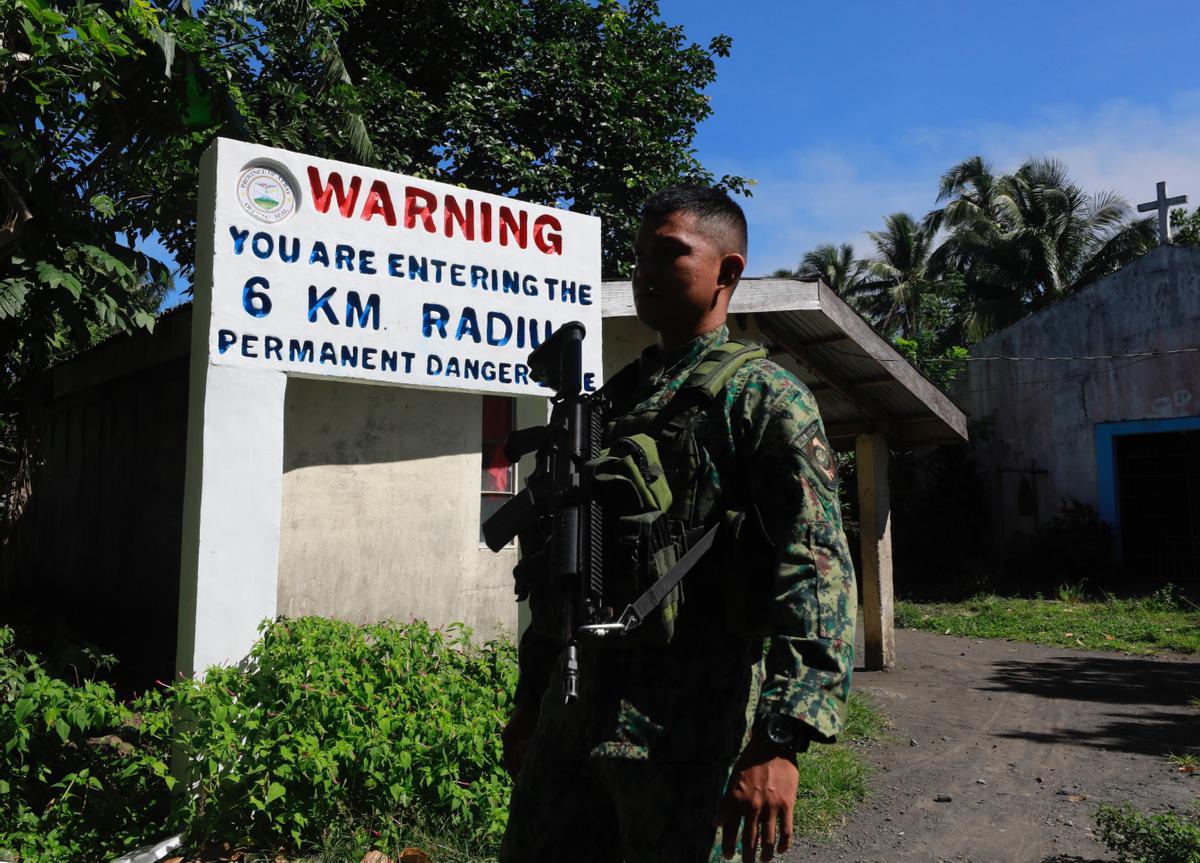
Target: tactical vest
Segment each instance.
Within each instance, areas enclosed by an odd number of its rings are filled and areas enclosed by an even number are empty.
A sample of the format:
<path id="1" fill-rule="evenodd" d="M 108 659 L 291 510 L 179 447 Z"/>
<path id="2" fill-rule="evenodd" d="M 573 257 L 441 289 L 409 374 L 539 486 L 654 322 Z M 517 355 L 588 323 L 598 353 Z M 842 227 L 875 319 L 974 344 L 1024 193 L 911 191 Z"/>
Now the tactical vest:
<path id="1" fill-rule="evenodd" d="M 603 575 L 605 603 L 618 613 L 657 580 L 665 576 L 686 552 L 714 526 L 721 525 L 716 546 L 706 554 L 701 570 L 737 568 L 738 573 L 721 573 L 726 621 L 736 630 L 748 631 L 754 604 L 766 605 L 765 585 L 752 586 L 741 574 L 751 545 L 757 561 L 769 542 L 760 530 L 747 542 L 747 496 L 742 489 L 722 488 L 721 482 L 737 482 L 728 430 L 724 425 L 723 394 L 731 379 L 746 362 L 768 356 L 760 345 L 731 340 L 710 350 L 692 369 L 682 386 L 667 403 L 642 409 L 628 405 L 638 380 L 637 361 L 618 372 L 596 396 L 612 407 L 604 419 L 601 455 L 589 464 L 594 498 L 600 502 L 603 514 Z M 621 637 L 620 641 L 663 645 L 673 639 L 691 575 L 673 587 L 638 627 Z M 533 625 L 549 637 L 561 637 L 556 619 L 562 596 L 553 590 L 531 590 Z M 756 563 L 755 567 L 766 573 L 767 567 Z"/>

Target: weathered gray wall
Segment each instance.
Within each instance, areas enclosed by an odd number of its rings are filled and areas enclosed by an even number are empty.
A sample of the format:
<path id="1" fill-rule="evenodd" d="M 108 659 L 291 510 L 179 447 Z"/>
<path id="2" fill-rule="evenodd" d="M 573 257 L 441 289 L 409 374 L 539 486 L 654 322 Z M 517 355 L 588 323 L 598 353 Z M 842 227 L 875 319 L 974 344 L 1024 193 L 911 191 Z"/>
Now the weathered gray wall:
<path id="1" fill-rule="evenodd" d="M 1032 528 L 1054 515 L 1068 495 L 1096 507 L 1098 501 L 1095 426 L 1099 423 L 1200 415 L 1200 354 L 1190 352 L 1159 356 L 1094 360 L 972 361 L 953 392 L 980 429 L 972 434 L 974 450 L 990 487 L 997 538 Z M 1157 249 L 1117 273 L 979 343 L 970 351 L 974 357 L 1108 356 L 1200 346 L 1200 249 L 1169 246 Z M 1018 515 L 1017 491 L 1022 475 L 1035 487 L 1038 517 Z"/>
<path id="2" fill-rule="evenodd" d="M 187 351 L 190 316 L 186 312 L 161 318 L 155 333 L 119 337 L 50 373 L 32 415 L 36 443 L 28 502 L 0 553 L 0 622 L 29 630 L 36 646 L 52 654 L 69 643 L 89 642 L 118 657 L 117 682 L 133 688 L 173 675 L 187 404 Z"/>

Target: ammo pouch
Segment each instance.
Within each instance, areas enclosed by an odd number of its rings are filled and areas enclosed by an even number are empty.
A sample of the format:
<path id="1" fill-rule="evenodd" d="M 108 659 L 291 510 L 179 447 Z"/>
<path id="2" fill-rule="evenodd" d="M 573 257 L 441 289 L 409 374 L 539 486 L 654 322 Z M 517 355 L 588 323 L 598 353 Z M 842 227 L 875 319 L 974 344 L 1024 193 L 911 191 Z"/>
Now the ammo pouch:
<path id="1" fill-rule="evenodd" d="M 656 442 L 648 434 L 635 434 L 617 440 L 587 465 L 591 478 L 593 494 L 604 510 L 604 563 L 606 599 L 618 613 L 658 579 L 667 574 L 686 550 L 687 536 L 666 517 L 673 500 Z M 672 638 L 683 593 L 681 583 L 674 586 L 663 601 L 639 627 L 626 635 L 625 639 L 650 644 L 664 644 Z"/>

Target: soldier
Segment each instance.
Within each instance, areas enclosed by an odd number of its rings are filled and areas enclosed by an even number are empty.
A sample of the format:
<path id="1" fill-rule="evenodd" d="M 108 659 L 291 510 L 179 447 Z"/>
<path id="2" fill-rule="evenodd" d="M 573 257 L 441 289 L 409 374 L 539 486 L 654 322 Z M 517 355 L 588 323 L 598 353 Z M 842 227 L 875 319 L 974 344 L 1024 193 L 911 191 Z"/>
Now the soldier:
<path id="1" fill-rule="evenodd" d="M 684 863 L 733 858 L 740 838 L 743 860 L 767 859 L 789 847 L 798 778 L 796 756 L 812 742 L 831 743 L 841 728 L 852 668 L 856 601 L 855 582 L 838 506 L 836 469 L 811 392 L 793 376 L 758 352 L 728 344 L 727 307 L 746 263 L 746 222 L 740 207 L 721 190 L 684 186 L 657 192 L 643 207 L 632 283 L 637 315 L 659 335 L 638 362 L 613 378 L 602 390 L 612 405 L 605 428 L 605 443 L 639 432 L 655 434 L 673 496 L 671 530 L 686 542 L 698 529 L 724 522 L 719 542 L 682 582 L 680 595 L 629 636 L 580 644 L 581 691 L 577 704 L 564 705 L 555 667 L 561 660 L 554 623 L 530 626 L 519 643 L 520 678 L 513 713 L 503 733 L 505 765 L 515 781 L 501 862 L 560 861 Z M 732 362 L 732 377 L 716 382 L 697 371 L 710 359 L 749 352 L 753 359 Z M 630 590 L 620 565 L 605 563 L 606 590 Z M 691 398 L 708 385 L 712 398 Z"/>

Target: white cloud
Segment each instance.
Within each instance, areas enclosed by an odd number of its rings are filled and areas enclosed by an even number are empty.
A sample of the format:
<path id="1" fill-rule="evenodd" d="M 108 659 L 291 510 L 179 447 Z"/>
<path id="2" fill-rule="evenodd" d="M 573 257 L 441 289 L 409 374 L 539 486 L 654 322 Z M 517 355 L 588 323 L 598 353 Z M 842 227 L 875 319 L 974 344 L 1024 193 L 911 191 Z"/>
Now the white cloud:
<path id="1" fill-rule="evenodd" d="M 1052 156 L 1064 161 L 1072 178 L 1088 192 L 1116 190 L 1132 205 L 1153 199 L 1157 180 L 1167 180 L 1170 194 L 1190 194 L 1191 206 L 1200 205 L 1200 91 L 1174 95 L 1158 107 L 1114 100 L 1091 112 L 1072 106 L 1051 106 L 1038 111 L 1021 124 L 979 124 L 956 127 L 915 127 L 881 136 L 881 142 L 836 150 L 830 148 L 796 149 L 778 155 L 713 165 L 717 173 L 738 173 L 759 179 L 752 198 L 744 202 L 751 229 L 750 273 L 763 274 L 780 267 L 794 267 L 803 253 L 821 242 L 852 242 L 861 255 L 870 249 L 864 232 L 879 227 L 885 215 L 902 209 L 920 217 L 933 206 L 938 177 L 953 164 L 974 154 L 983 154 L 999 172 L 1011 170 L 1028 156 Z"/>
<path id="2" fill-rule="evenodd" d="M 998 169 L 1009 170 L 1031 154 L 1057 157 L 1065 163 L 1073 179 L 1089 192 L 1112 190 L 1121 193 L 1132 204 L 1154 198 L 1155 182 L 1166 179 L 1170 190 L 1191 194 L 1194 201 L 1200 201 L 1200 91 L 1174 95 L 1161 108 L 1121 101 L 1107 103 L 1091 113 L 1067 106 L 1045 109 L 1025 129 L 996 125 L 986 126 L 961 134 L 962 141 L 976 143 L 981 152 L 989 153 Z"/>

